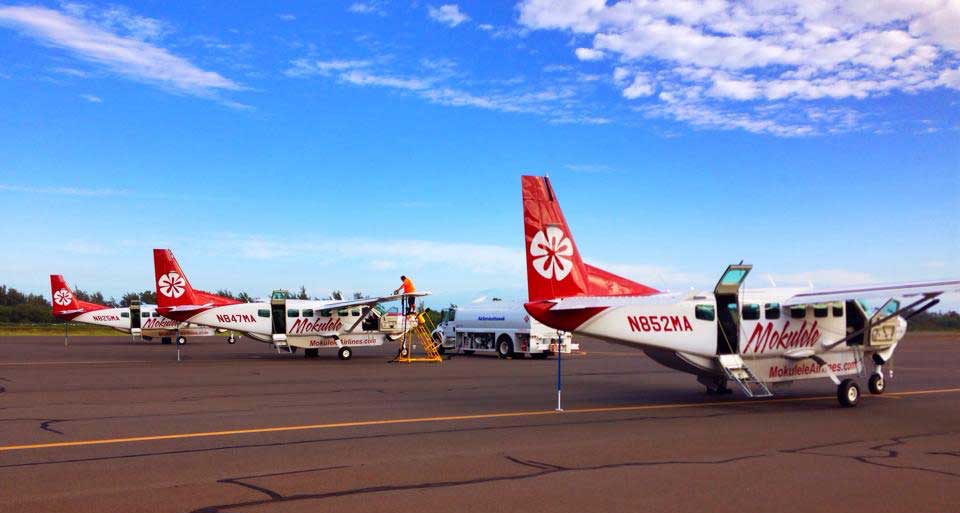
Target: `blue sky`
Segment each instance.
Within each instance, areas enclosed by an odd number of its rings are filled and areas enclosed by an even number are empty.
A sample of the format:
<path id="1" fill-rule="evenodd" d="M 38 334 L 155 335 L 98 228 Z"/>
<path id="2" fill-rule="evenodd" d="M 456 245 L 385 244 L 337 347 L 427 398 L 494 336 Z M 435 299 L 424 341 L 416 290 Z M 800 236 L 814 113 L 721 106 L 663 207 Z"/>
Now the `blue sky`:
<path id="1" fill-rule="evenodd" d="M 710 287 L 726 264 L 743 259 L 755 265 L 754 283 L 834 285 L 960 276 L 960 9 L 955 2 L 764 2 L 628 2 L 530 0 L 522 2 L 383 2 L 261 3 L 238 7 L 235 2 L 0 3 L 0 209 L 6 222 L 0 225 L 0 282 L 48 295 L 48 273 L 63 273 L 71 283 L 111 295 L 152 287 L 152 247 L 171 247 L 195 286 L 265 295 L 272 289 L 305 286 L 316 296 L 337 289 L 374 293 L 393 289 L 404 272 L 443 303 L 485 295 L 524 296 L 519 174 L 550 174 L 581 250 L 589 261 L 660 288 Z"/>

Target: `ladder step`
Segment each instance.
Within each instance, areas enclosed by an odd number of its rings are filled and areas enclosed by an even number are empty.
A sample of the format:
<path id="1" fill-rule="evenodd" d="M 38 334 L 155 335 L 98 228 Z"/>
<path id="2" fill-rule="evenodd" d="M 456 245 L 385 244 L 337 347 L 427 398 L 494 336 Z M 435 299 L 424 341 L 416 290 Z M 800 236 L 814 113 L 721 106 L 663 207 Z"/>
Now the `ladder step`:
<path id="1" fill-rule="evenodd" d="M 728 378 L 736 382 L 744 393 L 749 397 L 771 397 L 772 394 L 764 383 L 755 376 L 739 355 L 734 354 L 718 355 L 718 362 Z"/>

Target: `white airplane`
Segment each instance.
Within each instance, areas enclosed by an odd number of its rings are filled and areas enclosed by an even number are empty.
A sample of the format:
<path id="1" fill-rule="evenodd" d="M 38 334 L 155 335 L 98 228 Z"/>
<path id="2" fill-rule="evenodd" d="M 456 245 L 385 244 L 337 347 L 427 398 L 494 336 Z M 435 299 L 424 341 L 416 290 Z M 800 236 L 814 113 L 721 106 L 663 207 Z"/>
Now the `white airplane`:
<path id="1" fill-rule="evenodd" d="M 192 288 L 170 249 L 154 249 L 154 258 L 158 305 L 161 314 L 182 321 L 243 333 L 256 340 L 293 352 L 302 347 L 307 357 L 318 357 L 320 348 L 337 348 L 340 360 L 350 360 L 355 346 L 381 346 L 387 341 L 399 340 L 418 325 L 417 314 L 404 315 L 382 309 L 379 303 L 429 295 L 425 292 L 381 296 L 354 300 L 305 300 L 287 299 L 284 291 L 275 292 L 270 301 L 240 303 Z"/>
<path id="2" fill-rule="evenodd" d="M 51 303 L 54 316 L 62 320 L 108 327 L 149 341 L 158 337 L 163 344 L 170 344 L 176 336 L 180 344 L 186 343 L 186 336 L 213 336 L 217 330 L 206 327 L 183 323 L 162 316 L 157 310 L 157 306 L 134 304 L 128 307 L 111 307 L 77 299 L 62 275 L 50 275 L 52 299 Z"/>
<path id="3" fill-rule="evenodd" d="M 713 291 L 690 293 L 665 293 L 583 263 L 548 177 L 522 176 L 522 184 L 529 302 L 524 305 L 532 317 L 555 329 L 637 347 L 664 366 L 696 375 L 709 393 L 730 393 L 726 383 L 735 381 L 748 397 L 771 396 L 768 384 L 779 385 L 802 379 L 829 378 L 837 387 L 837 398 L 844 407 L 858 404 L 861 388 L 851 376 L 864 374 L 867 356 L 874 366 L 868 383 L 871 393 L 880 394 L 886 388 L 881 367 L 891 358 L 907 327 L 907 319 L 936 305 L 941 294 L 960 290 L 960 280 L 862 286 L 828 289 L 802 288 L 743 289 L 742 284 L 752 266 L 739 264 L 728 266 Z M 861 300 L 880 298 L 887 302 L 874 313 L 867 309 Z"/>

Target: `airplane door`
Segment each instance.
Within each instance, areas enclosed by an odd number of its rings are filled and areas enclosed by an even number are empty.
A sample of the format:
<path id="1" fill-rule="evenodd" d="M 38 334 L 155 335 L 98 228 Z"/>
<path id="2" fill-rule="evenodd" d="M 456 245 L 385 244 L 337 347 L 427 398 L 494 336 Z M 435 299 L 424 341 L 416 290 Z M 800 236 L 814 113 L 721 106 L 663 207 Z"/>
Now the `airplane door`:
<path id="1" fill-rule="evenodd" d="M 285 306 L 286 299 L 286 295 L 281 292 L 274 292 L 272 296 L 271 303 L 272 333 L 275 334 L 286 334 L 286 310 Z"/>
<path id="2" fill-rule="evenodd" d="M 141 328 L 141 313 L 140 304 L 139 300 L 132 300 L 129 307 L 130 315 L 130 329 L 137 329 Z"/>
<path id="3" fill-rule="evenodd" d="M 729 266 L 716 285 L 714 293 L 716 299 L 717 325 L 717 354 L 739 354 L 740 311 L 739 294 L 742 284 L 753 266 L 739 264 Z"/>

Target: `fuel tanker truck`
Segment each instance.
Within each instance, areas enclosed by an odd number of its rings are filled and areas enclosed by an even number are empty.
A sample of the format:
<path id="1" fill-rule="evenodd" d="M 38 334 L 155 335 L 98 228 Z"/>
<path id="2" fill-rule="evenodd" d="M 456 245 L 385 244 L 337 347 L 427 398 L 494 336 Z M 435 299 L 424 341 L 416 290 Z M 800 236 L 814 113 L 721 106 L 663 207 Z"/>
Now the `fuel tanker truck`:
<path id="1" fill-rule="evenodd" d="M 495 298 L 458 307 L 452 307 L 442 311 L 440 322 L 432 334 L 442 353 L 454 352 L 466 355 L 477 353 L 495 354 L 501 358 L 529 355 L 534 358 L 545 358 L 557 351 L 558 335 L 557 331 L 542 324 L 529 316 L 521 301 L 505 301 Z M 573 343 L 570 333 L 564 333 L 560 339 L 559 350 L 565 353 L 579 349 L 578 345 Z"/>

